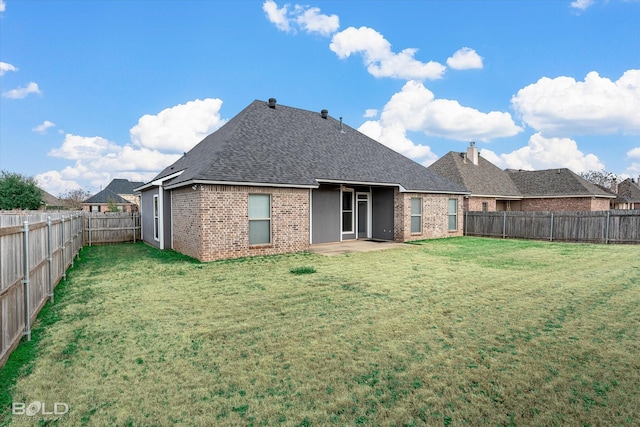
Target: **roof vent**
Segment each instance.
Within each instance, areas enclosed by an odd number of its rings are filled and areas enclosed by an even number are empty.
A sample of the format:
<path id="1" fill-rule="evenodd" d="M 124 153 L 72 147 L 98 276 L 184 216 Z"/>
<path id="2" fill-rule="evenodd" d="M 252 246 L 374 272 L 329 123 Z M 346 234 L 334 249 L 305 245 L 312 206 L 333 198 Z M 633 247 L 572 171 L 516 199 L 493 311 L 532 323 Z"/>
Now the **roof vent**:
<path id="1" fill-rule="evenodd" d="M 275 98 L 269 98 L 268 102 L 268 106 L 273 109 L 277 108 L 276 107 L 276 102 L 277 102 Z"/>
<path id="2" fill-rule="evenodd" d="M 327 119 L 328 115 L 328 111 L 327 109 L 323 109 L 322 111 L 321 109 L 321 116 L 323 119 Z"/>

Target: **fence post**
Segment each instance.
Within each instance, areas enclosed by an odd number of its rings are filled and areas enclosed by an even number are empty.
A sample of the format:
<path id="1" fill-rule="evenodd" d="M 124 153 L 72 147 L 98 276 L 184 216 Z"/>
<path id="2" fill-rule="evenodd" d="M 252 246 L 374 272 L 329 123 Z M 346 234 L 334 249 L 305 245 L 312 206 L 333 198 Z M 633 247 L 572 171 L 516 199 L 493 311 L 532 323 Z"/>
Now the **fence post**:
<path id="1" fill-rule="evenodd" d="M 66 266 L 65 245 L 65 219 L 64 215 L 61 215 L 61 240 L 62 262 L 62 272 L 63 272 L 62 276 L 65 281 L 66 279 Z"/>
<path id="2" fill-rule="evenodd" d="M 506 236 L 506 219 L 507 215 L 506 211 L 504 211 L 503 216 L 503 240 Z"/>
<path id="3" fill-rule="evenodd" d="M 22 282 L 23 284 L 23 296 L 25 320 L 25 330 L 22 336 L 26 336 L 29 342 L 31 339 L 30 300 L 30 277 L 29 254 L 29 221 L 23 221 L 24 228 L 23 233 L 23 272 L 24 278 Z"/>
<path id="4" fill-rule="evenodd" d="M 463 211 L 464 219 L 464 223 L 463 227 L 464 227 L 463 235 L 467 236 L 467 223 L 468 213 L 466 210 L 464 213 Z M 134 240 L 135 238 L 135 230 L 134 232 Z M 135 239 L 134 242 L 135 244 Z"/>
<path id="5" fill-rule="evenodd" d="M 88 234 L 89 246 L 92 246 L 92 239 L 91 224 L 91 220 L 92 216 L 90 213 L 87 217 L 88 225 Z"/>
<path id="6" fill-rule="evenodd" d="M 50 215 L 47 218 L 47 255 L 48 253 L 47 262 L 48 260 L 49 292 L 50 302 L 54 302 L 53 283 L 53 276 L 52 265 L 53 261 L 52 246 L 52 242 L 51 229 L 52 225 Z"/>
<path id="7" fill-rule="evenodd" d="M 132 212 L 133 233 L 133 242 L 135 245 L 136 241 L 137 225 L 137 216 L 135 212 Z M 464 231 L 463 234 L 464 236 Z"/>
<path id="8" fill-rule="evenodd" d="M 71 256 L 71 262 L 70 266 L 73 267 L 75 258 L 75 240 L 76 236 L 74 232 L 74 225 L 75 223 L 74 218 L 74 214 L 70 215 L 70 234 Z"/>
<path id="9" fill-rule="evenodd" d="M 554 215 L 552 211 L 550 214 L 551 227 L 550 225 L 550 241 L 553 241 L 553 237 Z"/>
<path id="10" fill-rule="evenodd" d="M 609 242 L 609 236 L 610 218 L 610 211 L 607 211 L 606 218 L 606 223 L 605 240 L 605 244 L 608 244 Z"/>

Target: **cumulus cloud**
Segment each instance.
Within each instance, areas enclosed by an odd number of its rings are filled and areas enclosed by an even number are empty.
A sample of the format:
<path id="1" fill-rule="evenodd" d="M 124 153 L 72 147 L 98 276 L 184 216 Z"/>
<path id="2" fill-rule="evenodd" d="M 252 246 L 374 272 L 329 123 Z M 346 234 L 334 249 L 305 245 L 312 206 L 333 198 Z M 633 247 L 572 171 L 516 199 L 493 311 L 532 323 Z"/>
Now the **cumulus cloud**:
<path id="1" fill-rule="evenodd" d="M 336 15 L 330 15 L 322 14 L 320 9 L 316 7 L 302 6 L 297 4 L 290 10 L 288 4 L 280 8 L 273 0 L 268 0 L 263 3 L 263 8 L 268 20 L 276 26 L 279 30 L 287 32 L 295 32 L 297 28 L 307 33 L 328 36 L 336 32 L 339 27 L 339 17 Z"/>
<path id="2" fill-rule="evenodd" d="M 4 75 L 5 73 L 10 71 L 14 71 L 14 72 L 18 70 L 17 67 L 16 67 L 11 64 L 3 62 L 0 62 L 0 76 Z"/>
<path id="3" fill-rule="evenodd" d="M 365 119 L 366 118 L 370 118 L 375 117 L 378 115 L 378 110 L 376 109 L 367 109 L 364 114 Z"/>
<path id="4" fill-rule="evenodd" d="M 468 69 L 482 69 L 483 67 L 482 57 L 478 55 L 475 50 L 467 47 L 463 47 L 457 51 L 450 57 L 447 60 L 447 65 L 453 69 L 463 70 Z"/>
<path id="5" fill-rule="evenodd" d="M 496 138 L 512 136 L 519 133 L 523 130 L 515 125 L 509 113 L 496 111 L 485 113 L 472 108 L 460 105 L 457 101 L 444 99 L 436 99 L 434 94 L 420 82 L 414 81 L 409 81 L 403 87 L 401 91 L 393 95 L 384 108 L 378 124 L 383 128 L 396 128 L 400 126 L 406 130 L 423 132 L 427 135 L 465 141 L 473 140 L 480 141 L 488 141 Z"/>
<path id="6" fill-rule="evenodd" d="M 47 171 L 36 177 L 46 190 L 53 194 L 58 194 L 80 187 L 80 181 L 92 191 L 105 186 L 114 178 L 121 178 L 145 182 L 150 180 L 160 171 L 177 160 L 183 152 L 188 150 L 222 125 L 226 121 L 220 118 L 219 111 L 223 102 L 217 98 L 191 101 L 166 109 L 155 115 L 144 115 L 130 131 L 131 143 L 122 145 L 99 136 L 90 137 L 71 134 L 66 134 L 61 145 L 49 151 L 49 156 L 70 160 L 75 163 L 59 171 Z M 54 125 L 50 122 L 44 122 L 40 127 L 45 129 Z"/>
<path id="7" fill-rule="evenodd" d="M 626 153 L 628 158 L 635 159 L 639 159 L 640 161 L 640 147 L 636 147 Z"/>
<path id="8" fill-rule="evenodd" d="M 225 122 L 220 116 L 219 112 L 222 104 L 220 99 L 207 98 L 202 100 L 195 100 L 166 109 L 155 115 L 144 115 L 130 131 L 131 139 L 136 146 L 176 153 L 181 153 L 187 151 L 209 134 L 221 127 Z"/>
<path id="9" fill-rule="evenodd" d="M 605 169 L 604 165 L 595 154 L 585 154 L 579 150 L 577 142 L 569 138 L 546 138 L 538 132 L 530 137 L 527 146 L 521 148 L 510 153 L 498 155 L 490 150 L 486 149 L 481 150 L 481 156 L 502 168 L 507 168 L 529 170 L 538 170 L 554 168 L 568 168 L 577 173 Z"/>
<path id="10" fill-rule="evenodd" d="M 520 90 L 511 99 L 512 106 L 526 124 L 548 136 L 568 136 L 582 134 L 636 134 L 640 133 L 640 70 L 628 70 L 615 82 L 601 76 L 596 72 L 589 72 L 582 83 L 570 77 L 558 77 L 553 79 L 544 77 Z"/>
<path id="11" fill-rule="evenodd" d="M 594 4 L 594 0 L 576 0 L 570 3 L 570 7 L 577 9 L 581 11 L 585 10 Z"/>
<path id="12" fill-rule="evenodd" d="M 20 99 L 24 98 L 30 94 L 42 94 L 38 86 L 35 82 L 30 82 L 26 87 L 22 87 L 5 92 L 1 95 L 5 98 L 12 99 Z"/>
<path id="13" fill-rule="evenodd" d="M 43 123 L 33 128 L 32 127 L 32 131 L 37 132 L 35 133 L 45 134 L 48 129 L 52 127 L 55 127 L 55 123 L 51 122 L 52 121 L 45 120 Z"/>
<path id="14" fill-rule="evenodd" d="M 6 9 L 6 5 L 4 1 L 5 0 L 0 0 L 0 12 L 4 12 Z"/>
<path id="15" fill-rule="evenodd" d="M 424 63 L 414 58 L 418 49 L 408 48 L 403 50 L 399 53 L 392 52 L 390 43 L 379 33 L 373 29 L 366 27 L 355 28 L 350 27 L 334 35 L 330 44 L 330 48 L 340 59 L 345 59 L 354 54 L 361 54 L 365 65 L 369 73 L 376 77 L 386 77 L 421 80 L 428 79 L 433 80 L 442 78 L 446 67 L 439 63 L 432 61 Z"/>

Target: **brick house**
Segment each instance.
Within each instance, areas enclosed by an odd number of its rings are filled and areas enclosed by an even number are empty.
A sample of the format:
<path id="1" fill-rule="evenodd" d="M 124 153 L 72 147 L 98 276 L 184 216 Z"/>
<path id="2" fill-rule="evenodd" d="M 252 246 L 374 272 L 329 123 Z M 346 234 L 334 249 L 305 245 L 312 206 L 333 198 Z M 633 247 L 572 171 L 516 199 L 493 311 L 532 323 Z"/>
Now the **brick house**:
<path id="1" fill-rule="evenodd" d="M 138 211 L 140 200 L 140 195 L 133 189 L 144 184 L 143 182 L 133 182 L 126 179 L 115 178 L 110 182 L 108 186 L 96 194 L 85 200 L 82 204 L 82 210 L 90 212 L 108 212 L 110 206 L 114 206 L 119 211 L 129 212 Z"/>
<path id="2" fill-rule="evenodd" d="M 279 254 L 306 250 L 313 244 L 362 239 L 404 241 L 462 235 L 462 198 L 468 193 L 464 187 L 451 182 L 328 115 L 327 111 L 316 112 L 280 105 L 273 98 L 266 102 L 256 100 L 214 133 L 207 137 L 149 182 L 137 188 L 141 193 L 142 237 L 145 242 L 161 249 L 170 248 L 203 261 L 259 255 Z"/>
<path id="3" fill-rule="evenodd" d="M 502 170 L 481 156 L 472 141 L 466 152 L 449 152 L 429 166 L 430 170 L 468 189 L 470 193 L 463 203 L 464 211 L 594 211 L 609 210 L 610 201 L 616 196 L 587 181 L 567 168 L 534 171 L 512 170 Z"/>
<path id="4" fill-rule="evenodd" d="M 640 209 L 640 178 L 639 176 L 636 182 L 633 178 L 628 178 L 618 184 L 614 187 L 612 187 L 616 197 L 614 201 L 615 209 Z"/>
<path id="5" fill-rule="evenodd" d="M 464 153 L 451 151 L 432 164 L 427 168 L 442 176 L 465 187 L 470 191 L 470 195 L 464 199 L 463 206 L 464 211 L 521 211 L 522 194 L 506 171 L 499 168 L 492 163 L 480 156 L 477 148 L 473 141 Z"/>

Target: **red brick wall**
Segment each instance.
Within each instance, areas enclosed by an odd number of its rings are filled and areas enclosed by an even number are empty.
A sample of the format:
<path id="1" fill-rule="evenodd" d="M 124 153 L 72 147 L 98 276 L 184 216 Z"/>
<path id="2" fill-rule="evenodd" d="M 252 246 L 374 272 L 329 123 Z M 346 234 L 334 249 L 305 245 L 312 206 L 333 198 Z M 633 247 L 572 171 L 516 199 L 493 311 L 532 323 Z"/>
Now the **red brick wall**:
<path id="1" fill-rule="evenodd" d="M 585 197 L 577 198 L 547 198 L 531 199 L 527 198 L 522 200 L 522 211 L 538 211 L 549 212 L 572 211 L 598 211 L 609 210 L 609 199 Z"/>
<path id="2" fill-rule="evenodd" d="M 173 223 L 173 248 L 177 251 L 204 261 L 260 255 L 280 254 L 307 250 L 309 246 L 309 190 L 284 188 L 211 185 L 203 185 L 194 190 L 190 187 L 172 191 Z M 250 246 L 248 232 L 249 227 L 248 210 L 249 194 L 271 194 L 271 213 L 272 243 L 267 245 Z"/>
<path id="3" fill-rule="evenodd" d="M 457 236 L 463 236 L 463 197 L 458 195 L 435 194 L 419 193 L 401 193 L 396 189 L 394 193 L 394 240 L 402 242 L 416 240 Z M 411 233 L 411 198 L 415 197 L 422 198 L 422 233 Z M 448 231 L 448 201 L 451 197 L 458 200 L 457 230 L 453 231 Z"/>

